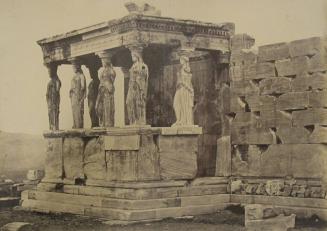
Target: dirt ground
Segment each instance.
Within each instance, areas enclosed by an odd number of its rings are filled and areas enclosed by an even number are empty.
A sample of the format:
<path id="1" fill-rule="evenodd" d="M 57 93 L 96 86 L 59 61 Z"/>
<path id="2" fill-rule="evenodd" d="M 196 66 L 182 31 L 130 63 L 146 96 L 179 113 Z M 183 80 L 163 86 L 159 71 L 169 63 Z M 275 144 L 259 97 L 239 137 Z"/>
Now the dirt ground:
<path id="1" fill-rule="evenodd" d="M 124 225 L 109 225 L 106 221 L 92 218 L 63 214 L 45 214 L 22 211 L 10 208 L 0 208 L 0 227 L 11 222 L 27 222 L 33 224 L 29 228 L 25 228 L 24 231 L 78 231 L 132 231 L 167 231 L 171 230 L 186 231 L 245 231 L 244 224 L 244 213 L 226 210 L 213 214 L 191 217 L 180 219 L 166 219 L 161 221 Z M 320 231 L 327 230 L 327 224 L 317 219 L 313 219 L 309 220 L 297 220 L 296 228 L 292 231 Z"/>

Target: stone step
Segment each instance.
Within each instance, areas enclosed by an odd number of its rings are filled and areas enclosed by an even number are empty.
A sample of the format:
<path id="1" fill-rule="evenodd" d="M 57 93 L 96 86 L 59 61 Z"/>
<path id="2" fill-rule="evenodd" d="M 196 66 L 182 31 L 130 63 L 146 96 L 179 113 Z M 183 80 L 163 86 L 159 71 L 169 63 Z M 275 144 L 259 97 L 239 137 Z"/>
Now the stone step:
<path id="1" fill-rule="evenodd" d="M 147 199 L 173 198 L 187 196 L 212 195 L 219 194 L 223 194 L 227 193 L 227 184 L 218 184 L 216 185 L 199 185 L 180 187 L 149 188 L 138 189 L 124 188 L 99 187 L 93 186 L 64 185 L 61 191 L 68 194 L 84 195 L 93 196 L 97 196 L 109 198 L 130 199 L 138 200 Z M 50 192 L 57 191 L 55 184 L 49 183 L 41 183 L 37 186 L 37 190 L 40 191 Z"/>
<path id="2" fill-rule="evenodd" d="M 89 207 L 110 208 L 116 209 L 137 210 L 141 210 L 162 208 L 179 207 L 183 207 L 197 205 L 208 205 L 220 203 L 228 203 L 230 199 L 230 195 L 226 194 L 209 195 L 199 196 L 192 196 L 169 198 L 156 199 L 140 200 L 120 199 L 110 198 L 106 198 L 98 196 L 91 196 L 68 194 L 64 193 L 48 192 L 43 192 L 32 190 L 28 191 L 24 191 L 22 194 L 22 200 L 29 200 L 46 201 L 51 202 L 85 206 Z"/>
<path id="3" fill-rule="evenodd" d="M 205 214 L 213 213 L 223 209 L 227 207 L 229 203 L 219 203 L 208 205 L 189 206 L 183 207 L 159 208 L 155 209 L 139 210 L 128 210 L 108 208 L 88 206 L 84 205 L 62 204 L 64 203 L 46 201 L 34 200 L 26 199 L 22 201 L 22 207 L 27 210 L 40 212 L 53 213 L 71 213 L 81 215 L 92 216 L 106 218 L 112 220 L 133 221 L 150 220 L 154 220 L 172 217 L 177 217 L 198 215 Z"/>

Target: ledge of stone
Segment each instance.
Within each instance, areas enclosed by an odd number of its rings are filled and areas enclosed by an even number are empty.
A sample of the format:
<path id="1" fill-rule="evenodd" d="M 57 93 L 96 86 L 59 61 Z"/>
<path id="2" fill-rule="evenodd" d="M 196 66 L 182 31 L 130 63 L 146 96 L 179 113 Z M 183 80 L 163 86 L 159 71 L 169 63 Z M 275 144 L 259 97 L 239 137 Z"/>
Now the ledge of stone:
<path id="1" fill-rule="evenodd" d="M 59 130 L 51 131 L 44 131 L 43 135 L 46 138 L 74 137 L 91 137 L 103 135 L 126 135 L 137 134 L 141 135 L 144 134 L 150 134 L 173 135 L 197 135 L 202 134 L 202 127 L 197 126 L 173 127 L 151 127 L 147 125 L 145 126 L 132 126 L 118 127 L 104 128 L 80 129 Z"/>

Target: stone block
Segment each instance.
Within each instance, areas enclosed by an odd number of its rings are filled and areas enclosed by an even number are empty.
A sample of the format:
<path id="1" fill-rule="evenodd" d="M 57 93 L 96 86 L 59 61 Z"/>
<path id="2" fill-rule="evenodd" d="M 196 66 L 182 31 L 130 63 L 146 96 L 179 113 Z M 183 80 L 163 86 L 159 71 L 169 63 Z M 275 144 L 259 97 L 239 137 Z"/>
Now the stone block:
<path id="1" fill-rule="evenodd" d="M 314 55 L 323 49 L 323 40 L 319 37 L 314 37 L 306 39 L 291 41 L 289 44 L 290 53 L 291 57 L 306 56 L 310 56 Z"/>
<path id="2" fill-rule="evenodd" d="M 262 151 L 260 148 L 260 145 L 238 145 L 234 150 L 232 157 L 232 174 L 236 176 L 260 176 L 260 163 Z"/>
<path id="3" fill-rule="evenodd" d="M 245 112 L 246 105 L 244 101 L 241 99 L 242 98 L 236 95 L 233 95 L 230 100 L 230 112 L 238 113 L 239 112 Z"/>
<path id="4" fill-rule="evenodd" d="M 130 151 L 134 150 L 138 150 L 140 145 L 140 136 L 138 135 L 112 135 L 110 136 L 104 136 L 104 142 L 105 150 L 120 150 L 125 151 L 129 150 Z"/>
<path id="5" fill-rule="evenodd" d="M 308 71 L 309 67 L 309 58 L 305 56 L 300 56 L 302 57 L 296 57 L 292 59 L 282 60 L 278 61 L 275 63 L 278 75 L 279 76 L 294 76 L 302 73 Z"/>
<path id="6" fill-rule="evenodd" d="M 260 163 L 260 176 L 265 177 L 284 177 L 288 175 L 289 175 L 290 159 L 291 149 L 289 146 L 285 145 L 281 145 L 277 144 L 278 145 L 269 145 L 267 150 L 262 153 Z"/>
<path id="7" fill-rule="evenodd" d="M 313 131 L 309 137 L 309 143 L 320 143 L 327 144 L 327 128 L 325 127 L 316 125 Z"/>
<path id="8" fill-rule="evenodd" d="M 231 187 L 230 185 L 231 189 L 231 193 L 237 193 L 241 192 L 242 187 L 243 183 L 241 180 L 234 180 L 232 181 L 231 182 Z"/>
<path id="9" fill-rule="evenodd" d="M 28 230 L 32 230 L 32 224 L 25 222 L 13 222 L 9 223 L 5 225 L 0 228 L 1 231 L 19 231 Z"/>
<path id="10" fill-rule="evenodd" d="M 327 145 L 323 144 L 297 144 L 290 146 L 291 150 L 291 163 L 290 168 L 292 172 L 293 177 L 298 178 L 319 178 L 324 177 L 327 173 L 327 155 L 326 157 L 327 149 Z"/>
<path id="11" fill-rule="evenodd" d="M 139 181 L 154 180 L 160 180 L 159 156 L 159 152 L 158 148 L 155 143 L 153 135 L 141 135 L 141 146 L 138 152 L 137 159 L 137 178 Z"/>
<path id="12" fill-rule="evenodd" d="M 231 140 L 230 136 L 222 136 L 224 137 L 220 137 L 217 141 L 217 148 L 216 167 L 215 176 L 230 176 L 231 174 Z"/>
<path id="13" fill-rule="evenodd" d="M 260 122 L 261 127 L 268 128 L 274 127 L 291 126 L 292 124 L 292 119 L 291 114 L 284 111 L 274 110 L 263 110 L 265 111 L 260 111 L 260 119 L 259 124 Z"/>
<path id="14" fill-rule="evenodd" d="M 327 69 L 327 57 L 326 53 L 319 53 L 321 52 L 317 53 L 309 59 L 309 71 L 311 72 L 326 71 Z"/>
<path id="15" fill-rule="evenodd" d="M 290 229 L 295 227 L 295 214 L 288 216 L 283 215 L 285 214 L 281 214 L 276 217 L 270 218 L 269 219 L 251 220 L 246 222 L 246 230 L 249 231 L 263 231 L 261 230 L 270 231 L 286 231 Z"/>
<path id="16" fill-rule="evenodd" d="M 160 153 L 160 158 L 159 156 L 160 164 L 160 173 L 162 179 L 193 179 L 197 172 L 197 167 L 198 135 L 179 135 L 177 136 L 160 136 L 158 142 Z"/>
<path id="17" fill-rule="evenodd" d="M 232 144 L 272 144 L 276 143 L 276 138 L 269 128 L 258 128 L 246 126 L 241 126 L 243 127 L 232 127 L 231 136 L 231 140 Z"/>
<path id="18" fill-rule="evenodd" d="M 257 59 L 257 56 L 252 50 L 248 49 L 241 49 L 243 50 L 233 51 L 232 51 L 231 55 L 230 62 L 235 65 L 247 65 L 255 63 Z"/>
<path id="19" fill-rule="evenodd" d="M 111 181 L 136 181 L 137 179 L 137 166 L 138 152 L 136 151 L 106 151 L 106 166 L 107 164 L 106 180 Z"/>
<path id="20" fill-rule="evenodd" d="M 244 77 L 243 70 L 244 72 L 243 67 L 242 65 L 234 65 L 236 66 L 231 66 L 229 70 L 230 75 L 230 79 L 233 81 L 238 81 L 243 80 Z"/>
<path id="21" fill-rule="evenodd" d="M 267 95 L 257 96 L 258 95 L 253 95 L 251 96 L 247 96 L 246 95 L 245 100 L 247 103 L 251 112 L 256 111 L 274 111 L 276 107 L 276 97 Z"/>
<path id="22" fill-rule="evenodd" d="M 292 112 L 292 121 L 294 126 L 298 126 L 317 125 L 327 125 L 327 109 L 323 108 L 310 108 L 306 110 L 296 111 Z"/>
<path id="23" fill-rule="evenodd" d="M 42 170 L 28 170 L 26 178 L 27 178 L 27 180 L 33 181 L 40 180 L 42 179 L 44 175 L 44 171 Z"/>
<path id="24" fill-rule="evenodd" d="M 291 81 L 289 78 L 281 77 L 275 77 L 271 78 L 266 78 L 261 81 L 260 82 L 259 84 L 260 94 L 266 95 L 271 94 L 280 94 L 285 93 L 291 91 Z"/>
<path id="25" fill-rule="evenodd" d="M 225 194 L 222 194 L 218 195 L 209 195 L 197 196 L 183 197 L 179 198 L 181 199 L 181 205 L 182 207 L 189 206 L 206 205 L 210 205 L 222 203 L 228 203 L 230 198 L 229 195 Z"/>
<path id="26" fill-rule="evenodd" d="M 261 79 L 269 77 L 276 77 L 275 66 L 273 63 L 265 62 L 263 63 L 257 63 L 249 65 L 248 66 L 244 68 L 244 79 L 248 80 L 257 79 Z"/>
<path id="27" fill-rule="evenodd" d="M 243 127 L 247 126 L 252 127 L 257 127 L 258 119 L 258 118 L 254 113 L 250 112 L 241 112 L 236 114 L 234 120 L 232 122 L 232 126 L 235 127 Z"/>
<path id="28" fill-rule="evenodd" d="M 106 159 L 105 154 L 103 137 L 99 136 L 101 137 L 95 137 L 88 140 L 85 146 L 84 155 L 84 174 L 86 175 L 87 179 L 94 180 L 104 180 L 106 175 Z"/>
<path id="29" fill-rule="evenodd" d="M 311 75 L 306 75 L 308 74 L 302 75 L 301 75 L 292 80 L 292 84 L 291 82 L 293 92 L 294 91 L 299 91 L 316 90 L 320 90 L 327 89 L 327 75 L 322 73 L 314 73 Z"/>
<path id="30" fill-rule="evenodd" d="M 275 43 L 277 44 L 272 44 L 261 46 L 258 47 L 258 60 L 259 62 L 272 61 L 289 58 L 290 54 L 289 52 L 289 48 L 287 43 Z"/>
<path id="31" fill-rule="evenodd" d="M 45 178 L 52 179 L 61 179 L 63 176 L 63 159 L 62 148 L 63 150 L 62 143 L 62 138 L 47 138 L 48 145 L 47 146 L 45 162 Z"/>
<path id="32" fill-rule="evenodd" d="M 255 41 L 255 39 L 249 35 L 244 33 L 242 34 L 237 34 L 232 36 L 231 39 L 231 47 L 232 51 L 236 51 L 244 49 L 248 49 L 252 47 L 254 45 Z"/>
<path id="33" fill-rule="evenodd" d="M 303 127 L 279 127 L 277 130 L 276 134 L 282 144 L 304 144 L 309 143 L 309 139 L 310 133 L 308 130 Z"/>
<path id="34" fill-rule="evenodd" d="M 327 90 L 323 91 L 318 91 L 310 92 L 308 93 L 309 99 L 309 106 L 314 108 L 327 107 Z M 326 80 L 327 82 L 327 77 Z"/>
<path id="35" fill-rule="evenodd" d="M 84 156 L 84 142 L 82 138 L 78 137 L 76 138 L 68 137 L 64 139 L 63 146 L 63 159 L 64 165 L 65 177 L 71 180 L 73 180 L 78 177 L 83 176 L 84 172 L 83 173 L 83 168 L 84 162 L 83 164 Z"/>
<path id="36" fill-rule="evenodd" d="M 307 108 L 309 105 L 309 96 L 308 92 L 290 92 L 284 94 L 279 97 L 278 96 L 276 107 L 277 110 L 286 110 L 303 109 Z"/>
<path id="37" fill-rule="evenodd" d="M 231 82 L 231 92 L 236 95 L 240 95 L 243 96 L 248 95 L 252 95 L 259 94 L 259 88 L 256 83 L 252 82 L 254 81 L 247 80 L 243 80 L 241 81 L 235 81 Z"/>

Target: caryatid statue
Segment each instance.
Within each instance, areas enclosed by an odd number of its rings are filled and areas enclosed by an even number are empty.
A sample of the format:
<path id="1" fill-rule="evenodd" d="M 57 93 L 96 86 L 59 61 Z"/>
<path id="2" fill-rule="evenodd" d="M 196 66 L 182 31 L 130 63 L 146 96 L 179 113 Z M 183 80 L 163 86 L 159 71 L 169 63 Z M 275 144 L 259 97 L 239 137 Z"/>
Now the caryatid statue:
<path id="1" fill-rule="evenodd" d="M 129 124 L 132 125 L 146 125 L 146 102 L 147 98 L 148 78 L 149 74 L 147 65 L 143 62 L 142 53 L 142 48 L 130 48 L 132 57 L 133 64 L 130 70 L 130 74 L 129 87 L 126 99 L 127 112 L 128 116 Z"/>
<path id="2" fill-rule="evenodd" d="M 72 63 L 74 74 L 73 78 L 71 81 L 71 88 L 69 93 L 70 95 L 72 109 L 73 119 L 73 128 L 83 128 L 84 124 L 84 100 L 86 97 L 86 80 L 81 68 L 81 66 L 78 62 L 77 60 L 73 60 Z"/>
<path id="3" fill-rule="evenodd" d="M 91 121 L 91 127 L 98 127 L 99 125 L 99 119 L 96 112 L 96 103 L 100 81 L 98 77 L 98 68 L 92 67 L 94 66 L 88 66 L 89 69 L 91 80 L 88 86 L 88 96 L 87 94 L 88 101 L 89 113 Z"/>
<path id="4" fill-rule="evenodd" d="M 59 114 L 60 98 L 60 94 L 61 82 L 57 74 L 57 65 L 55 64 L 47 64 L 50 80 L 47 85 L 46 99 L 47 101 L 48 109 L 49 125 L 49 129 L 52 130 L 59 130 Z"/>
<path id="5" fill-rule="evenodd" d="M 99 71 L 100 82 L 99 86 L 98 95 L 96 102 L 96 111 L 99 119 L 99 123 L 100 127 L 113 127 L 114 125 L 115 104 L 114 103 L 114 91 L 115 93 L 114 83 L 116 76 L 115 70 L 114 70 L 111 62 L 111 58 L 109 54 L 105 53 L 100 55 L 102 63 L 102 67 Z"/>
<path id="6" fill-rule="evenodd" d="M 176 122 L 171 126 L 189 126 L 194 125 L 193 113 L 194 99 L 194 92 L 191 80 L 192 80 L 192 75 L 189 63 L 189 58 L 185 56 L 180 57 L 181 68 L 178 74 L 178 76 L 176 88 L 176 92 L 174 98 L 173 107 L 175 112 L 176 118 Z"/>

